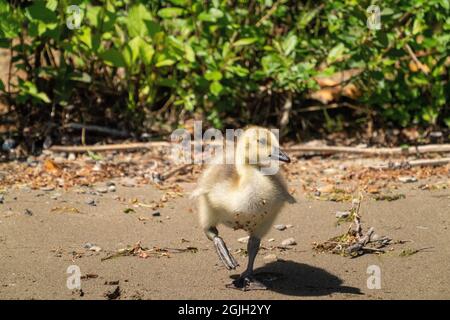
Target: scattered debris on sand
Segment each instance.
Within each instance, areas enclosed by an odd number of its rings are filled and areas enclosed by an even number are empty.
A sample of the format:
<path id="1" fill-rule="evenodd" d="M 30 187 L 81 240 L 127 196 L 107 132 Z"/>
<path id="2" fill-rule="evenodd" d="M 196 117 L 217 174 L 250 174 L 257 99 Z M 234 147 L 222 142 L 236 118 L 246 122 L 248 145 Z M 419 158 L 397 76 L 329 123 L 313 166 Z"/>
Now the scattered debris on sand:
<path id="1" fill-rule="evenodd" d="M 415 253 L 424 252 L 429 252 L 429 249 L 432 249 L 432 247 L 428 247 L 424 248 L 416 249 L 409 248 L 402 250 L 399 255 L 401 257 L 407 257 L 417 254 Z"/>
<path id="2" fill-rule="evenodd" d="M 327 252 L 344 256 L 348 256 L 355 257 L 360 256 L 366 253 L 384 253 L 386 247 L 393 241 L 389 237 L 376 235 L 373 227 L 370 227 L 364 235 L 361 225 L 360 209 L 362 200 L 362 195 L 360 195 L 359 199 L 354 199 L 352 207 L 350 210 L 350 215 L 344 219 L 351 222 L 349 229 L 345 234 L 332 238 L 322 243 L 313 243 L 313 249 L 319 252 Z"/>
<path id="3" fill-rule="evenodd" d="M 183 248 L 164 248 L 154 247 L 150 249 L 141 246 L 141 242 L 140 241 L 133 245 L 126 248 L 120 249 L 116 252 L 105 257 L 100 260 L 103 261 L 118 257 L 125 256 L 138 256 L 139 258 L 160 257 L 168 257 L 174 253 L 182 253 L 189 252 L 194 253 L 198 252 L 198 248 L 190 246 Z"/>
<path id="4" fill-rule="evenodd" d="M 105 292 L 104 296 L 109 300 L 113 300 L 118 299 L 121 295 L 121 290 L 119 286 L 115 286 L 114 289 L 109 290 Z"/>

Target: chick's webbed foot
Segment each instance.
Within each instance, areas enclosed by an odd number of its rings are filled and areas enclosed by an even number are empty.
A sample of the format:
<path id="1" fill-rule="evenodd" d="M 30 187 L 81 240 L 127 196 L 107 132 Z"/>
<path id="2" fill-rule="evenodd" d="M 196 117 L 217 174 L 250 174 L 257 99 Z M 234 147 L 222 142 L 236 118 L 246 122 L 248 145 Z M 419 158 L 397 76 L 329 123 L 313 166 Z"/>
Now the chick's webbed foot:
<path id="1" fill-rule="evenodd" d="M 213 240 L 217 253 L 219 257 L 225 266 L 228 270 L 235 269 L 239 266 L 239 265 L 232 255 L 230 253 L 225 243 L 221 237 L 217 236 L 213 238 Z"/>
<path id="2" fill-rule="evenodd" d="M 242 274 L 239 278 L 235 279 L 232 283 L 228 284 L 227 287 L 228 288 L 236 289 L 244 291 L 259 290 L 266 290 L 267 286 L 263 284 L 263 283 L 259 281 L 252 275 L 248 275 Z"/>

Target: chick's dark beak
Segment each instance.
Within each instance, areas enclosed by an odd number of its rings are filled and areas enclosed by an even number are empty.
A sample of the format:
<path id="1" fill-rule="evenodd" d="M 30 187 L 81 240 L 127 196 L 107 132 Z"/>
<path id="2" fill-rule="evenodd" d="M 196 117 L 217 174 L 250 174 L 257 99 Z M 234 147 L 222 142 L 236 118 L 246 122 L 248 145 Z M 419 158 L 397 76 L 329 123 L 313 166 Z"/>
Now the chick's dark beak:
<path id="1" fill-rule="evenodd" d="M 290 163 L 291 161 L 287 154 L 283 152 L 283 151 L 278 148 L 277 147 L 274 151 L 274 155 L 273 153 L 272 156 L 273 158 L 283 162 Z"/>

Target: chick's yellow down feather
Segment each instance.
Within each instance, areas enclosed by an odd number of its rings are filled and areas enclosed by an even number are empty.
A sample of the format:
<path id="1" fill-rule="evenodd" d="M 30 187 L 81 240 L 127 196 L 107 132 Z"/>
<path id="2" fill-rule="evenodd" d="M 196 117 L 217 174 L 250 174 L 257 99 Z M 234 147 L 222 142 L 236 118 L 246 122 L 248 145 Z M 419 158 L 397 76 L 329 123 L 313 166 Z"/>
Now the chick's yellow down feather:
<path id="1" fill-rule="evenodd" d="M 222 224 L 235 229 L 242 229 L 260 238 L 269 230 L 272 223 L 285 203 L 292 203 L 296 200 L 289 194 L 286 184 L 280 172 L 273 174 L 264 174 L 261 169 L 265 165 L 258 159 L 268 159 L 270 155 L 279 152 L 278 140 L 268 129 L 253 127 L 244 131 L 237 143 L 235 150 L 234 164 L 213 164 L 204 171 L 192 196 L 198 198 L 198 204 L 200 223 L 204 230 Z M 257 163 L 251 163 L 248 158 L 252 154 L 256 155 Z M 261 147 L 262 142 L 270 147 Z M 271 161 L 278 161 L 276 158 Z"/>

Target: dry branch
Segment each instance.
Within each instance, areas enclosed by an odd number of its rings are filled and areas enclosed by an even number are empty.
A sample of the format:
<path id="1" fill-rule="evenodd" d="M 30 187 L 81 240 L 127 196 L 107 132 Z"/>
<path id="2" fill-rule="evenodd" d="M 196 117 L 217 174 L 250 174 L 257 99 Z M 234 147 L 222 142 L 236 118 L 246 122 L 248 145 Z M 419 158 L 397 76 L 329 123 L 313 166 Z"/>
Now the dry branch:
<path id="1" fill-rule="evenodd" d="M 192 164 L 183 164 L 169 171 L 162 175 L 162 180 L 166 180 L 171 177 L 178 173 L 179 172 L 184 170 L 192 166 Z"/>
<path id="2" fill-rule="evenodd" d="M 346 256 L 356 257 L 368 252 L 373 252 L 380 253 L 384 252 L 383 248 L 390 244 L 391 239 L 387 237 L 381 237 L 377 235 L 374 235 L 374 228 L 370 227 L 366 233 L 364 234 L 361 224 L 361 217 L 359 213 L 362 201 L 362 195 L 360 195 L 357 202 L 354 201 L 351 210 L 351 218 L 353 218 L 348 230 L 345 234 L 330 239 L 320 244 L 314 242 L 314 249 L 323 252 L 323 251 Z"/>
<path id="3" fill-rule="evenodd" d="M 428 74 L 429 72 L 429 71 L 428 67 L 421 63 L 412 49 L 408 44 L 405 44 L 405 48 L 411 58 L 417 66 L 424 74 Z"/>
<path id="4" fill-rule="evenodd" d="M 435 166 L 444 165 L 450 163 L 450 158 L 446 157 L 448 158 L 433 159 L 417 160 L 408 161 L 396 162 L 391 162 L 377 166 L 372 166 L 369 168 L 374 169 L 396 169 L 409 168 L 419 166 Z"/>
<path id="5" fill-rule="evenodd" d="M 81 153 L 90 151 L 91 152 L 114 151 L 128 151 L 144 149 L 151 149 L 157 147 L 169 147 L 172 145 L 170 142 L 160 141 L 153 141 L 155 142 L 135 143 L 116 144 L 102 145 L 80 146 L 61 146 L 55 145 L 48 149 L 53 152 L 66 152 Z"/>
<path id="6" fill-rule="evenodd" d="M 394 148 L 365 148 L 351 147 L 329 146 L 292 146 L 286 149 L 286 151 L 291 152 L 299 152 L 303 153 L 310 152 L 326 153 L 330 154 L 339 153 L 360 154 L 367 155 L 401 155 L 414 154 L 435 153 L 439 153 L 450 152 L 450 144 L 436 144 L 434 145 L 427 145 L 414 147 L 404 148 L 400 147 Z"/>
<path id="7" fill-rule="evenodd" d="M 293 146 L 286 148 L 286 152 L 297 153 L 302 153 L 313 152 L 330 154 L 339 153 L 359 154 L 368 155 L 400 155 L 450 152 L 450 144 L 435 144 L 433 145 L 427 145 L 405 148 L 400 147 L 394 148 L 364 148 L 352 147 L 330 146 Z M 163 141 L 152 141 L 153 142 L 115 144 L 105 145 L 77 146 L 63 146 L 55 145 L 48 149 L 54 152 L 70 152 L 79 153 L 91 151 L 91 152 L 112 151 L 124 151 L 144 149 L 151 149 L 157 147 L 169 147 L 175 144 L 174 143 Z M 211 143 L 212 145 L 216 143 Z"/>

